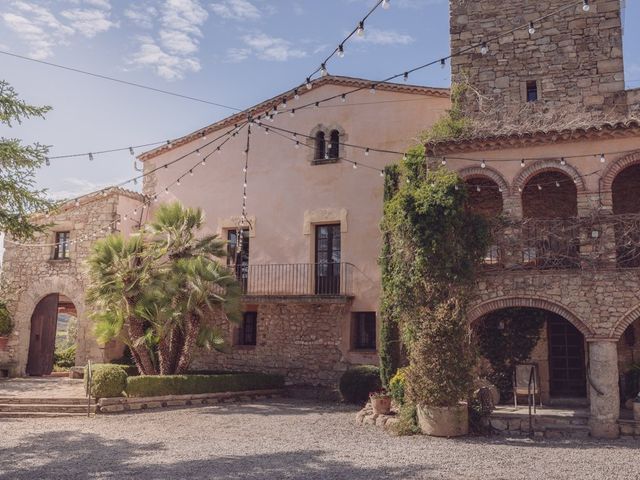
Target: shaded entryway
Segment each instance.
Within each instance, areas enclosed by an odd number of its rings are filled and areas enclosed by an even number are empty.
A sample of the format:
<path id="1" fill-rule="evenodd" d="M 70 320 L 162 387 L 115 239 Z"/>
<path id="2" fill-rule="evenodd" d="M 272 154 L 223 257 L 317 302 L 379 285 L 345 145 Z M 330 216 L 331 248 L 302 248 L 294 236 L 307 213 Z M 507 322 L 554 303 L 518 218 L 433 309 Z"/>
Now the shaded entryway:
<path id="1" fill-rule="evenodd" d="M 579 404 L 585 404 L 587 395 L 586 380 L 585 339 L 582 333 L 564 317 L 556 313 L 541 308 L 521 307 L 495 309 L 478 318 L 473 325 L 482 361 L 479 374 L 495 384 L 501 392 L 502 402 L 508 404 L 513 402 L 512 390 L 516 365 L 536 365 L 541 397 L 545 403 L 552 401 L 555 405 L 574 404 L 577 399 Z"/>
<path id="2" fill-rule="evenodd" d="M 56 336 L 59 318 L 64 321 L 60 323 L 67 323 L 69 318 L 77 316 L 76 308 L 70 299 L 58 293 L 52 293 L 41 299 L 36 306 L 32 314 L 30 323 L 31 327 L 30 332 L 28 361 L 26 371 L 27 375 L 36 376 L 48 375 L 53 371 L 54 361 L 54 354 L 56 346 Z"/>

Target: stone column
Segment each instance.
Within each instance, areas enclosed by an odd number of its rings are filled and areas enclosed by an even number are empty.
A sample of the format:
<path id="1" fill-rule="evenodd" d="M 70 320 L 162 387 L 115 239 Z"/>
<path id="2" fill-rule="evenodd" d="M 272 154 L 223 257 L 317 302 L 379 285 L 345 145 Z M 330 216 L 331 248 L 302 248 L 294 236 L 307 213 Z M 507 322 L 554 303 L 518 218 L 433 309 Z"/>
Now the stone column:
<path id="1" fill-rule="evenodd" d="M 617 422 L 619 418 L 620 409 L 617 343 L 614 339 L 594 339 L 589 341 L 589 364 L 590 368 L 588 381 L 590 392 L 590 417 L 589 424 L 592 436 L 596 438 L 617 438 L 619 434 L 619 426 Z"/>

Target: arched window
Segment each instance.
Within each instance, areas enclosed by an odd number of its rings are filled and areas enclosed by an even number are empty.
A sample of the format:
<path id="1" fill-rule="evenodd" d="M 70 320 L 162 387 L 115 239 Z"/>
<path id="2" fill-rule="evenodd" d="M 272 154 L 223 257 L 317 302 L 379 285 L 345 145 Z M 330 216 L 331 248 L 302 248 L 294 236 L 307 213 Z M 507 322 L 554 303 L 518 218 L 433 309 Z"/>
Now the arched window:
<path id="1" fill-rule="evenodd" d="M 640 164 L 634 164 L 621 171 L 615 178 L 612 185 L 613 213 L 619 217 L 614 225 L 615 233 L 617 260 L 617 266 L 625 268 L 640 267 L 640 202 L 638 202 L 637 195 L 640 190 Z"/>
<path id="2" fill-rule="evenodd" d="M 332 130 L 330 134 L 329 154 L 329 158 L 334 159 L 338 159 L 340 151 L 340 134 L 338 130 Z"/>
<path id="3" fill-rule="evenodd" d="M 503 209 L 503 200 L 502 193 L 498 184 L 490 178 L 484 177 L 473 177 L 465 180 L 465 184 L 467 189 L 467 197 L 466 206 L 467 210 L 483 216 L 491 222 L 501 214 Z M 502 261 L 502 248 L 497 242 L 489 246 L 485 254 L 484 263 L 487 265 L 499 265 Z"/>
<path id="4" fill-rule="evenodd" d="M 315 140 L 315 160 L 323 160 L 325 157 L 326 148 L 325 141 L 325 136 L 324 132 L 320 131 L 316 133 Z"/>

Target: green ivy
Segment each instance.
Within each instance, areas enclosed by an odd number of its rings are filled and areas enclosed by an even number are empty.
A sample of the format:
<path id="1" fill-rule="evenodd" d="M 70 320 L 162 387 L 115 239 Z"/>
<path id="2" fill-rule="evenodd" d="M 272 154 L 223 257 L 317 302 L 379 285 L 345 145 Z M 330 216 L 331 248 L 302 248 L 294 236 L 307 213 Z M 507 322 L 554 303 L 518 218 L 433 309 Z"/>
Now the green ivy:
<path id="1" fill-rule="evenodd" d="M 503 399 L 509 398 L 512 394 L 513 375 L 516 365 L 529 361 L 533 349 L 539 342 L 546 315 L 545 311 L 528 308 L 506 308 L 492 313 L 484 317 L 477 328 L 478 347 L 479 353 L 491 363 L 492 371 L 487 378 L 499 389 Z"/>
<path id="2" fill-rule="evenodd" d="M 386 194 L 382 227 L 384 242 L 381 258 L 383 291 L 382 306 L 383 327 L 382 364 L 382 377 L 386 384 L 398 365 L 394 363 L 390 341 L 391 325 L 398 326 L 399 342 L 407 349 L 410 364 L 407 373 L 407 393 L 409 401 L 437 406 L 452 406 L 465 398 L 471 387 L 471 375 L 474 359 L 468 340 L 466 308 L 474 282 L 476 269 L 484 255 L 489 244 L 489 231 L 485 219 L 465 210 L 466 192 L 458 175 L 443 168 L 428 170 L 422 145 L 408 151 L 399 168 L 397 177 L 387 179 L 387 185 L 396 185 L 395 194 Z M 386 177 L 392 177 L 388 169 Z"/>

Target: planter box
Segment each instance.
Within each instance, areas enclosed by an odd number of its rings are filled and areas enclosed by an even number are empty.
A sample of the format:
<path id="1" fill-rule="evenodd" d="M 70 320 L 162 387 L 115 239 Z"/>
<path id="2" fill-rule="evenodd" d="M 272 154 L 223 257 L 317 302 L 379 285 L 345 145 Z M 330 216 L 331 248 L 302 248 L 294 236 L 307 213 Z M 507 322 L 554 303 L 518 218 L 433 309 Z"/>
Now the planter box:
<path id="1" fill-rule="evenodd" d="M 370 399 L 374 413 L 381 415 L 387 415 L 391 410 L 391 397 L 380 397 L 376 398 L 372 397 Z"/>
<path id="2" fill-rule="evenodd" d="M 468 408 L 466 401 L 454 407 L 434 407 L 421 405 L 417 406 L 418 422 L 423 433 L 427 435 L 439 437 L 455 437 L 467 435 L 469 430 Z"/>

